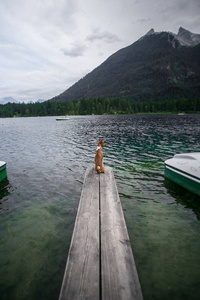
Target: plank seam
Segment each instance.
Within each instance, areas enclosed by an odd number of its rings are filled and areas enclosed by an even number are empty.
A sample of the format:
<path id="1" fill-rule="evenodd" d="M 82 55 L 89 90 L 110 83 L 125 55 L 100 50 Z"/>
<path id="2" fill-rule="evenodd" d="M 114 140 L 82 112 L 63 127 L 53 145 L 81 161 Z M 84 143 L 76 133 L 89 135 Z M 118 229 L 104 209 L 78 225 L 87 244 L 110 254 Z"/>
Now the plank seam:
<path id="1" fill-rule="evenodd" d="M 102 300 L 102 276 L 101 259 L 101 201 L 100 184 L 100 176 L 101 176 L 99 173 L 99 299 Z"/>

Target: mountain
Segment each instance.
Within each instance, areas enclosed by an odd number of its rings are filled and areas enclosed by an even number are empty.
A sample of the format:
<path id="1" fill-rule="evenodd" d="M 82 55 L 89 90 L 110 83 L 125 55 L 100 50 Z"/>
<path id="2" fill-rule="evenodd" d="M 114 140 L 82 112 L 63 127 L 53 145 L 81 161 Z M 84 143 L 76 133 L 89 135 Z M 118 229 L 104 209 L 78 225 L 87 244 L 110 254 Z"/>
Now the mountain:
<path id="1" fill-rule="evenodd" d="M 30 101 L 26 104 L 42 103 L 44 102 L 48 100 L 43 99 L 39 99 L 36 101 Z"/>
<path id="2" fill-rule="evenodd" d="M 34 103 L 42 103 L 48 100 L 43 99 L 39 99 Z"/>
<path id="3" fill-rule="evenodd" d="M 0 104 L 15 103 L 20 103 L 18 101 L 11 97 L 2 97 L 4 98 L 0 98 Z"/>
<path id="4" fill-rule="evenodd" d="M 149 98 L 150 96 L 155 98 L 157 94 L 162 94 L 164 98 L 169 93 L 178 95 L 184 91 L 185 96 L 192 91 L 195 95 L 200 93 L 200 35 L 192 33 L 180 27 L 178 34 L 167 32 L 155 32 L 152 28 L 147 34 L 131 45 L 118 51 L 112 55 L 98 67 L 84 77 L 64 92 L 49 101 L 68 101 L 79 100 L 83 98 L 110 97 L 120 97 L 124 96 L 139 97 L 145 96 Z"/>
<path id="5" fill-rule="evenodd" d="M 10 103 L 14 103 L 19 104 L 20 102 L 11 97 L 2 97 L 4 98 L 0 98 L 0 104 L 4 105 L 5 104 Z M 48 100 L 42 99 L 38 99 L 36 102 L 32 101 L 27 102 L 27 104 L 42 103 Z"/>

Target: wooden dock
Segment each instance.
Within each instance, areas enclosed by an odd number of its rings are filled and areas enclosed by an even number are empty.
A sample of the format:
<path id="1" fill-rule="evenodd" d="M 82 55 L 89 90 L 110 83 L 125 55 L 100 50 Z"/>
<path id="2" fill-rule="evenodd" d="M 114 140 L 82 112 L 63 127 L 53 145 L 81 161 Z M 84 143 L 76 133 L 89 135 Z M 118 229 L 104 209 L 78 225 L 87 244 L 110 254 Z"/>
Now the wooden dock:
<path id="1" fill-rule="evenodd" d="M 105 167 L 105 174 L 96 174 L 93 168 L 88 168 L 85 177 L 81 196 L 71 243 L 61 290 L 59 300 L 74 300 L 79 299 L 98 300 L 115 300 L 119 299 L 124 300 L 142 300 L 143 298 L 127 230 L 121 205 L 112 169 L 109 167 Z"/>

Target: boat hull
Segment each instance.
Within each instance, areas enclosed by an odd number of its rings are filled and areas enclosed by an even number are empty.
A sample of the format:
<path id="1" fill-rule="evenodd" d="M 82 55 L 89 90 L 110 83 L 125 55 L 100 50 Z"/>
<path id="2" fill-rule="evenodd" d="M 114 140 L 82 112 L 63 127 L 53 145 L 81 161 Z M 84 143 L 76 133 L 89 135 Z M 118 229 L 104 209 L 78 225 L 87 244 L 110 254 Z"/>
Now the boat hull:
<path id="1" fill-rule="evenodd" d="M 4 180 L 7 176 L 6 163 L 4 162 L 0 162 L 0 182 Z"/>
<path id="2" fill-rule="evenodd" d="M 197 183 L 199 182 L 193 180 L 193 177 L 191 180 L 190 178 L 185 176 L 185 174 L 181 174 L 181 172 L 175 171 L 171 168 L 170 167 L 165 165 L 165 177 L 176 183 L 189 191 L 199 196 L 200 196 L 200 183 Z"/>
<path id="3" fill-rule="evenodd" d="M 165 161 L 165 177 L 173 181 L 191 192 L 196 194 L 196 195 L 200 196 L 200 152 L 195 152 L 197 153 L 186 153 L 178 154 L 174 155 L 174 157 Z"/>

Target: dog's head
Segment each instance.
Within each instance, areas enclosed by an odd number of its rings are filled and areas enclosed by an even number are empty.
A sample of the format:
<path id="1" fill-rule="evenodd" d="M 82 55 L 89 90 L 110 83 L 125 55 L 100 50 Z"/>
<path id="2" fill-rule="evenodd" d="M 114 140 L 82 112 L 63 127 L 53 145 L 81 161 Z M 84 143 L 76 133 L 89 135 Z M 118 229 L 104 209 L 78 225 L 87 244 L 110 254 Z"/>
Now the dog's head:
<path id="1" fill-rule="evenodd" d="M 106 143 L 102 142 L 104 141 L 99 138 L 98 145 L 99 146 L 103 147 L 106 146 Z"/>

